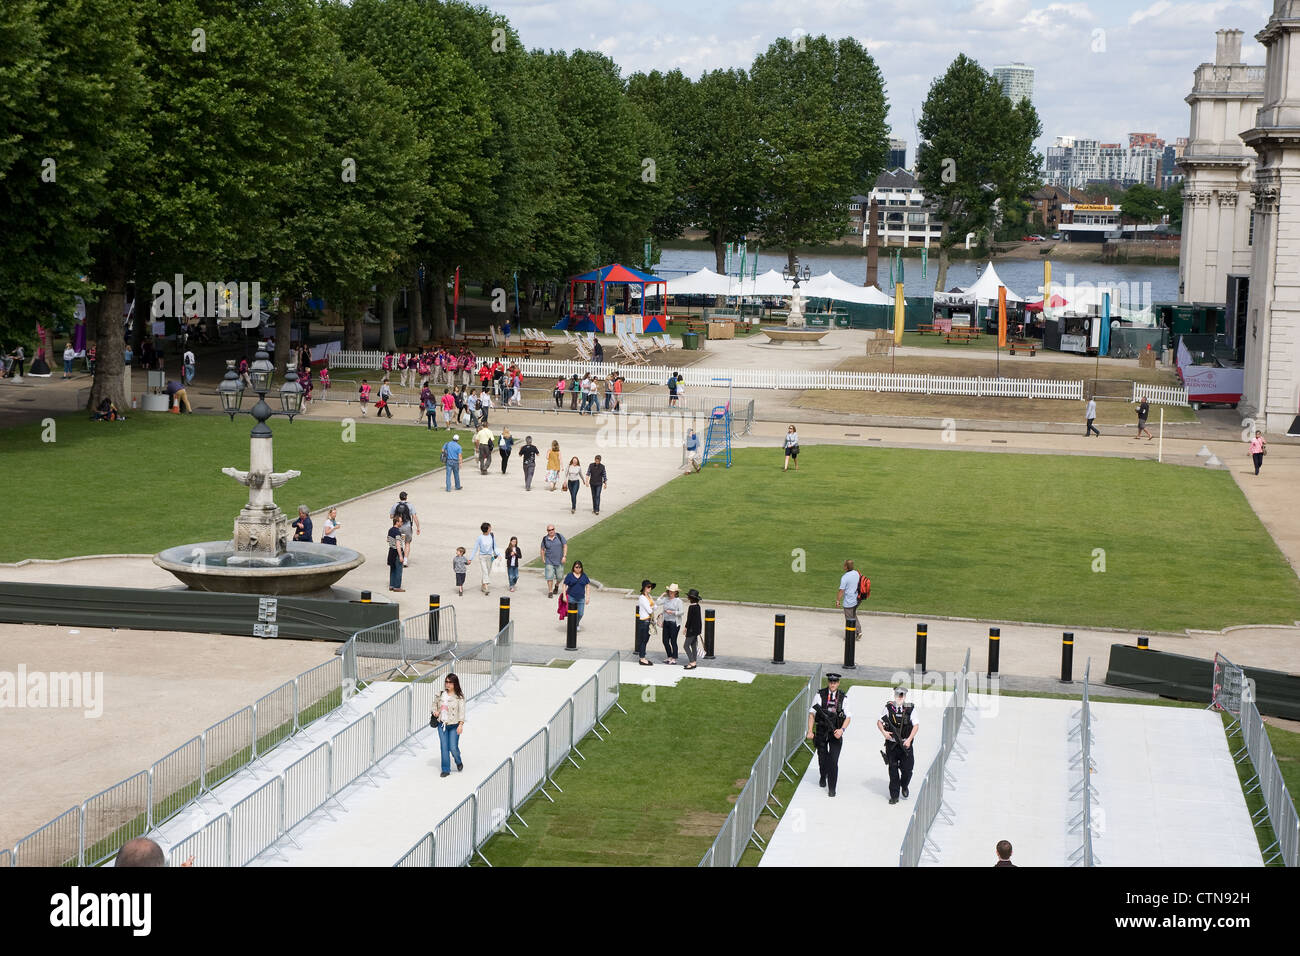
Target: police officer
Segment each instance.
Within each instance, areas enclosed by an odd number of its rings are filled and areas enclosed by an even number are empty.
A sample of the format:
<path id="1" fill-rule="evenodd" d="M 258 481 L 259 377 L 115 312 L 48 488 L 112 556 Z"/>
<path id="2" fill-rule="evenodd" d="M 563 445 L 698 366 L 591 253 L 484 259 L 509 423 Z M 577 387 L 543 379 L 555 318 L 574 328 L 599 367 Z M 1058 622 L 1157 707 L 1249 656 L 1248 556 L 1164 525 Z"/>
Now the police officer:
<path id="1" fill-rule="evenodd" d="M 807 739 L 815 739 L 820 775 L 819 786 L 827 788 L 829 797 L 835 797 L 838 774 L 838 761 L 842 746 L 842 737 L 851 720 L 845 696 L 839 689 L 840 673 L 827 673 L 827 686 L 818 691 L 808 715 Z"/>
<path id="2" fill-rule="evenodd" d="M 900 686 L 895 689 L 894 699 L 886 703 L 877 725 L 886 740 L 883 755 L 889 771 L 890 805 L 898 804 L 900 792 L 905 800 L 909 795 L 908 786 L 912 776 L 914 763 L 913 742 L 920 725 L 913 715 L 915 705 L 906 702 L 907 687 Z"/>

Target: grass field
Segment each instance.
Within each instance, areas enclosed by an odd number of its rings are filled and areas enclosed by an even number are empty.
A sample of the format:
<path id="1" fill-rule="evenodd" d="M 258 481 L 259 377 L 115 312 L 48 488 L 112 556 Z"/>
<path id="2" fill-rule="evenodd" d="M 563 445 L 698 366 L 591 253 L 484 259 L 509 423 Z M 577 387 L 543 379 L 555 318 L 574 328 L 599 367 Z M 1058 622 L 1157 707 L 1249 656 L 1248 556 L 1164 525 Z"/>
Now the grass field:
<path id="1" fill-rule="evenodd" d="M 626 715 L 614 708 L 604 720 L 612 732 L 603 743 L 592 736 L 579 746 L 587 759 L 578 770 L 567 763 L 554 777 L 564 793 L 554 794 L 555 804 L 536 796 L 519 811 L 529 827 L 511 821 L 520 839 L 504 834 L 489 840 L 482 852 L 495 866 L 695 866 L 712 843 L 784 708 L 805 684 L 805 678 L 758 675 L 750 686 L 726 681 L 683 680 L 677 688 L 624 685 L 620 700 Z"/>
<path id="2" fill-rule="evenodd" d="M 106 553 L 149 553 L 187 542 L 229 539 L 235 514 L 247 501 L 248 489 L 221 473 L 221 467 L 248 468 L 250 417 L 186 416 L 138 413 L 119 423 L 91 422 L 80 414 L 61 417 L 55 422 L 54 441 L 43 441 L 40 424 L 0 431 L 6 462 L 0 474 L 0 497 L 10 514 L 39 519 L 25 533 L 6 535 L 0 545 L 0 562 Z M 355 441 L 344 441 L 341 423 L 273 419 L 275 461 L 278 468 L 294 467 L 304 473 L 276 492 L 277 503 L 291 516 L 300 502 L 313 509 L 369 491 L 438 467 L 438 451 L 443 440 L 417 428 L 355 428 Z"/>
<path id="3" fill-rule="evenodd" d="M 678 478 L 571 540 L 569 549 L 603 585 L 635 589 L 642 578 L 675 580 L 709 598 L 833 608 L 843 560 L 851 556 L 872 580 L 871 610 L 1088 626 L 1174 631 L 1249 623 L 1292 623 L 1300 618 L 1300 583 L 1228 474 L 1124 459 L 805 446 L 799 472 L 781 472 L 780 450 L 737 449 L 732 469 L 713 468 Z M 661 531 L 665 514 L 683 516 L 680 526 Z M 635 540 L 636 560 L 629 560 L 629 540 Z"/>

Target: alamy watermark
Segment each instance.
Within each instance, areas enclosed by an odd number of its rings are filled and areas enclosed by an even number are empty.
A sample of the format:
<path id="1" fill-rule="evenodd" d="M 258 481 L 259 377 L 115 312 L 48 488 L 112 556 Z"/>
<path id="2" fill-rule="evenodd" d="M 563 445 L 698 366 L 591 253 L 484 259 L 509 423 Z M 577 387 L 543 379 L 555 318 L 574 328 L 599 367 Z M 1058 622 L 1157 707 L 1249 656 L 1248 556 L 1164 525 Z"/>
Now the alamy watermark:
<path id="1" fill-rule="evenodd" d="M 58 672 L 30 671 L 21 663 L 16 671 L 0 671 L 0 708 L 63 709 L 82 709 L 84 718 L 93 719 L 100 717 L 103 712 L 103 672 Z"/>
<path id="2" fill-rule="evenodd" d="M 260 307 L 261 295 L 260 282 L 211 282 L 185 281 L 183 274 L 176 274 L 173 280 L 155 282 L 152 288 L 153 301 L 151 312 L 153 318 L 173 318 L 194 317 L 240 319 L 243 328 L 257 328 L 260 324 Z"/>

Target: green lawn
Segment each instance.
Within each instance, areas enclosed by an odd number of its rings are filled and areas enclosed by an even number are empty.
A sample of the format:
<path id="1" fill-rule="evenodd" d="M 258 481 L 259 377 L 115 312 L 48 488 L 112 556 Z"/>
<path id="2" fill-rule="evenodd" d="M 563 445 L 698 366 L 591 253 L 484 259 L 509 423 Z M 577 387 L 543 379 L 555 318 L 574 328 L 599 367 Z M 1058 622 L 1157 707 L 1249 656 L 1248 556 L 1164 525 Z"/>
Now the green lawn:
<path id="1" fill-rule="evenodd" d="M 225 465 L 247 470 L 252 419 L 242 415 L 233 423 L 224 416 L 131 413 L 122 423 L 92 422 L 80 414 L 58 417 L 52 442 L 42 441 L 43 427 L 35 425 L 0 430 L 5 465 L 0 471 L 0 499 L 10 514 L 45 518 L 21 533 L 8 535 L 0 543 L 0 562 L 106 553 L 149 553 L 188 542 L 229 539 L 235 515 L 247 501 L 248 489 L 220 472 Z M 275 492 L 278 504 L 291 516 L 301 502 L 313 510 L 438 467 L 438 451 L 445 436 L 423 430 L 358 424 L 354 441 L 346 443 L 340 422 L 273 419 L 276 468 L 296 468 L 304 473 Z M 341 543 L 366 530 L 350 528 L 342 515 Z"/>
<path id="2" fill-rule="evenodd" d="M 510 820 L 520 839 L 504 833 L 489 840 L 482 852 L 495 866 L 695 866 L 712 843 L 782 712 L 806 682 L 804 678 L 758 675 L 750 686 L 726 681 L 683 680 L 677 688 L 623 686 L 620 702 L 628 714 L 613 709 L 604 721 L 612 733 L 602 742 L 591 736 L 579 745 L 587 759 L 578 770 L 568 763 L 554 777 L 564 793 L 553 793 L 555 804 L 537 795 L 519 811 L 529 827 Z"/>
<path id="3" fill-rule="evenodd" d="M 709 467 L 700 475 L 683 475 L 571 540 L 568 551 L 602 584 L 635 590 L 643 577 L 697 589 L 706 598 L 833 608 L 843 560 L 852 556 L 873 582 L 869 610 L 1163 631 L 1245 624 L 1288 624 L 1300 619 L 1300 583 L 1227 473 L 1133 460 L 1058 456 L 804 446 L 800 471 L 782 473 L 779 449 L 737 449 L 732 469 Z"/>

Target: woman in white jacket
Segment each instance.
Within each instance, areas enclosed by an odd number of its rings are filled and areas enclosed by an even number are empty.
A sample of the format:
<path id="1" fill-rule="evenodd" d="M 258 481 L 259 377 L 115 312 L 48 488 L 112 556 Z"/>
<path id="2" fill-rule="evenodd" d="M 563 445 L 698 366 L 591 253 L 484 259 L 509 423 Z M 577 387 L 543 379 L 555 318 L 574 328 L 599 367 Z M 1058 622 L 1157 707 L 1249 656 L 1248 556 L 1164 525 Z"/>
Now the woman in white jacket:
<path id="1" fill-rule="evenodd" d="M 439 734 L 441 753 L 441 777 L 449 776 L 451 760 L 454 756 L 457 771 L 464 770 L 459 747 L 459 739 L 465 724 L 466 703 L 457 674 L 451 673 L 445 679 L 444 690 L 435 697 L 431 709 L 431 726 L 435 726 Z"/>

